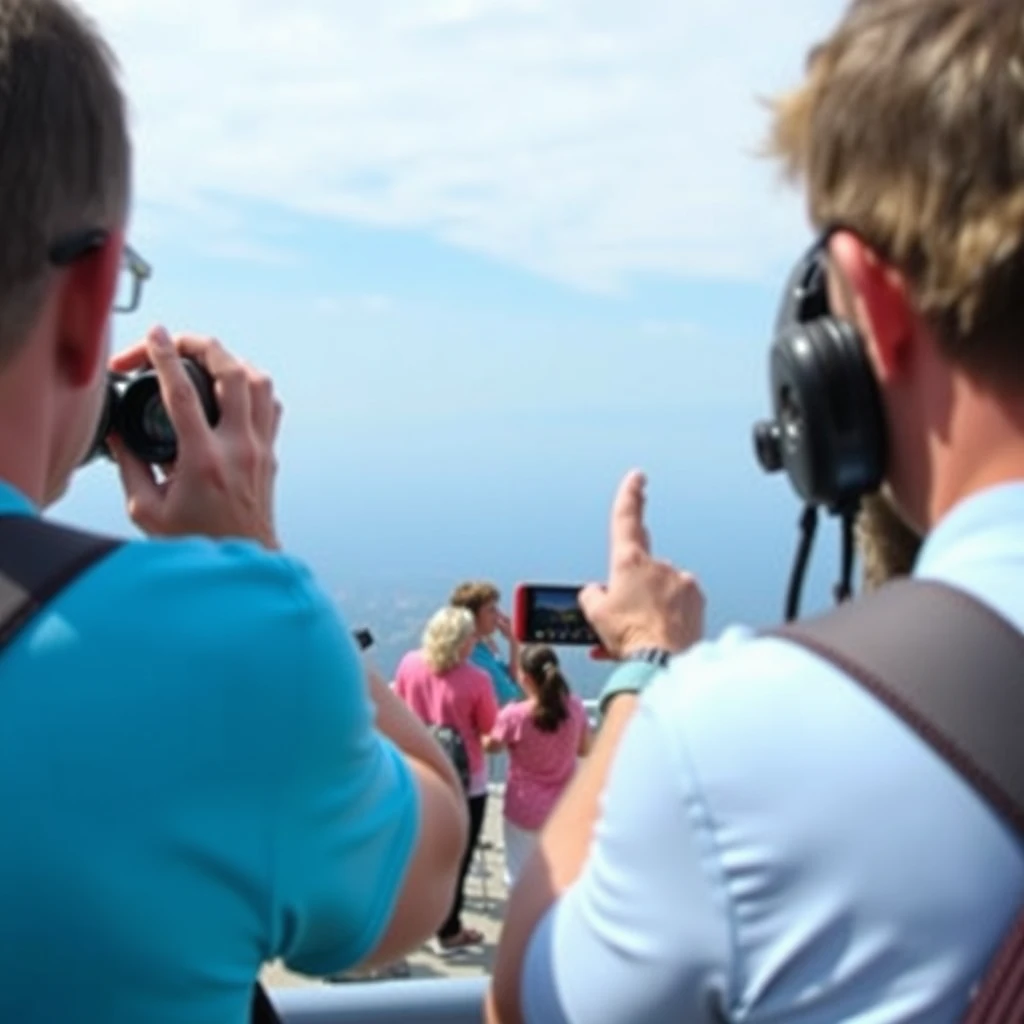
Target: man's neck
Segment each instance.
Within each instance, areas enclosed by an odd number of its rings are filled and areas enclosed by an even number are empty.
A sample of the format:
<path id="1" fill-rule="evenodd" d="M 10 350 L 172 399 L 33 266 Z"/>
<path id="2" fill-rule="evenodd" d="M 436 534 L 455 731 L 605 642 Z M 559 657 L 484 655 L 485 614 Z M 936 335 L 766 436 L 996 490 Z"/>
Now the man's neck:
<path id="1" fill-rule="evenodd" d="M 0 477 L 27 497 L 40 508 L 53 496 L 47 494 L 47 474 L 53 455 L 49 447 L 53 431 L 54 411 L 51 402 L 51 393 L 39 384 L 44 378 L 39 356 L 26 346 L 26 352 L 0 371 Z"/>
<path id="2" fill-rule="evenodd" d="M 998 398 L 991 393 L 969 388 L 959 396 L 956 413 L 949 425 L 947 436 L 934 442 L 932 462 L 934 469 L 928 512 L 929 526 L 933 527 L 957 504 L 977 493 L 1002 484 L 1024 481 L 1024 399 Z"/>

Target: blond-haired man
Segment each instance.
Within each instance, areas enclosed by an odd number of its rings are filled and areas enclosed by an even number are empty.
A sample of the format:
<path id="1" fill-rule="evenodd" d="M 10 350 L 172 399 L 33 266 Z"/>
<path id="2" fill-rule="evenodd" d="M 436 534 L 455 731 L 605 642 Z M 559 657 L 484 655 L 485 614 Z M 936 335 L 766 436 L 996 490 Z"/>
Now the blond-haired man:
<path id="1" fill-rule="evenodd" d="M 606 720 L 592 757 L 547 826 L 536 855 L 511 898 L 495 973 L 490 1017 L 505 1022 L 628 1024 L 641 1021 L 946 1022 L 957 1021 L 1024 897 L 1024 857 L 1017 836 L 929 746 L 850 678 L 795 645 L 736 628 L 716 642 L 701 643 L 703 600 L 695 580 L 652 558 L 643 519 L 644 479 L 631 474 L 615 500 L 609 583 L 584 592 L 585 609 L 608 649 L 624 660 L 607 687 Z M 854 0 L 831 36 L 812 52 L 804 84 L 775 106 L 773 149 L 807 190 L 810 213 L 825 249 L 831 313 L 856 328 L 886 419 L 885 492 L 908 524 L 925 538 L 912 572 L 961 587 L 1024 628 L 1024 0 Z"/>

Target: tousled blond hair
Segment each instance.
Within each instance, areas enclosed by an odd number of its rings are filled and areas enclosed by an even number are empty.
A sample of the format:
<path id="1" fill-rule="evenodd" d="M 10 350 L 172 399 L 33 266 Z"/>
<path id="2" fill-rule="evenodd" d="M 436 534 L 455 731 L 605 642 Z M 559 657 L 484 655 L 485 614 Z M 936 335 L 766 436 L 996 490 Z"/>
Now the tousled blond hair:
<path id="1" fill-rule="evenodd" d="M 442 674 L 450 670 L 460 663 L 466 643 L 475 633 L 475 623 L 472 613 L 466 608 L 445 607 L 434 614 L 428 622 L 422 635 L 421 648 L 424 658 L 428 665 L 435 673 Z"/>
<path id="2" fill-rule="evenodd" d="M 811 218 L 819 228 L 838 225 L 852 230 L 905 276 L 918 308 L 931 325 L 947 357 L 990 380 L 1024 384 L 1024 90 L 1024 2 L 1020 0 L 853 0 L 834 33 L 811 52 L 805 81 L 799 88 L 775 101 L 769 151 L 780 158 L 789 176 L 806 184 Z"/>

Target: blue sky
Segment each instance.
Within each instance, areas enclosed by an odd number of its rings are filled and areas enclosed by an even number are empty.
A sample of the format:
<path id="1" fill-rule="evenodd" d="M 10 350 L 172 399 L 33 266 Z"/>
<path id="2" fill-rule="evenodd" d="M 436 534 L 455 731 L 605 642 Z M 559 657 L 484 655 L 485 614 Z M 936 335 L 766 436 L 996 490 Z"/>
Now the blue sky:
<path id="1" fill-rule="evenodd" d="M 200 7 L 161 0 L 99 0 L 86 4 L 119 52 L 133 109 L 138 174 L 132 238 L 156 269 L 139 314 L 117 321 L 118 342 L 129 342 L 152 322 L 213 335 L 273 374 L 286 409 L 281 446 L 280 525 L 287 547 L 310 561 L 335 593 L 364 585 L 434 585 L 462 575 L 569 580 L 603 572 L 607 504 L 621 472 L 637 464 L 651 475 L 651 521 L 661 553 L 701 572 L 711 595 L 714 621 L 771 617 L 781 600 L 798 510 L 783 480 L 762 477 L 752 459 L 749 425 L 767 408 L 766 357 L 779 284 L 807 235 L 798 197 L 778 186 L 774 168 L 752 156 L 768 122 L 756 98 L 798 80 L 805 52 L 840 10 L 836 0 L 795 0 L 758 7 L 739 0 L 639 0 L 398 0 L 377 6 L 341 0 L 210 0 Z M 60 514 L 106 528 L 127 526 L 112 469 L 99 465 L 82 473 Z"/>

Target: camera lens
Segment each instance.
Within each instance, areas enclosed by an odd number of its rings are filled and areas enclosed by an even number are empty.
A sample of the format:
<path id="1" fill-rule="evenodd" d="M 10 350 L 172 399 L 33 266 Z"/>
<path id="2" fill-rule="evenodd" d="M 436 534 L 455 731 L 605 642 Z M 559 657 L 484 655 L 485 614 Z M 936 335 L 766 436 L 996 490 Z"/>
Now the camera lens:
<path id="1" fill-rule="evenodd" d="M 123 393 L 117 411 L 115 429 L 129 449 L 143 461 L 153 464 L 163 464 L 173 462 L 176 455 L 176 436 L 161 399 L 158 380 L 152 371 L 147 371 L 132 380 Z"/>
<path id="2" fill-rule="evenodd" d="M 125 388 L 117 407 L 114 428 L 130 450 L 140 459 L 151 464 L 170 464 L 177 458 L 177 436 L 161 397 L 158 378 L 153 370 L 147 370 L 132 379 Z M 193 360 L 184 358 L 183 365 L 192 382 L 209 424 L 214 427 L 219 419 L 219 411 L 214 392 L 213 383 L 208 373 Z"/>
<path id="3" fill-rule="evenodd" d="M 167 445 L 174 444 L 176 440 L 176 435 L 164 405 L 158 392 L 147 399 L 141 414 L 141 425 L 146 436 L 159 444 Z"/>

